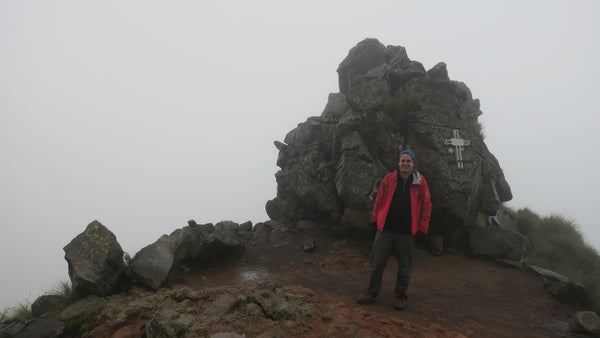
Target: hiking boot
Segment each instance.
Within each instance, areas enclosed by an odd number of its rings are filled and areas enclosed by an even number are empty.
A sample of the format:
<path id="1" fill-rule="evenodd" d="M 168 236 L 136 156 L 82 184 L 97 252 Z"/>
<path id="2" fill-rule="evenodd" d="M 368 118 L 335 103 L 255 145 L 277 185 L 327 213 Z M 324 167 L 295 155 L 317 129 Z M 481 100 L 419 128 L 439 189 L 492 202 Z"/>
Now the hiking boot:
<path id="1" fill-rule="evenodd" d="M 367 292 L 366 293 L 358 298 L 357 302 L 364 305 L 367 304 L 371 304 L 376 302 L 376 297 L 371 294 L 372 293 Z"/>
<path id="2" fill-rule="evenodd" d="M 401 311 L 405 309 L 407 300 L 405 297 L 400 297 L 396 296 L 394 300 L 393 305 L 394 309 Z"/>

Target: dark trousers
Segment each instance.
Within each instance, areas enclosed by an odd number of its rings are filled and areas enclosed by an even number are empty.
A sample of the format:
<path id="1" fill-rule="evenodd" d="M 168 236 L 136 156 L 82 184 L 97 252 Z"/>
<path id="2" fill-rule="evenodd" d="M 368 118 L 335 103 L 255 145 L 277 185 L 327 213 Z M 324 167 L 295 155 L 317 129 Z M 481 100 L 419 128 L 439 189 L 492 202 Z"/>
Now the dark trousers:
<path id="1" fill-rule="evenodd" d="M 371 295 L 376 297 L 381 290 L 382 278 L 388 259 L 392 254 L 396 257 L 398 265 L 397 269 L 396 282 L 394 293 L 396 297 L 407 297 L 407 291 L 411 275 L 413 256 L 413 237 L 409 234 L 397 234 L 378 231 L 376 234 L 372 250 L 370 271 L 369 278 L 369 285 L 367 290 Z"/>

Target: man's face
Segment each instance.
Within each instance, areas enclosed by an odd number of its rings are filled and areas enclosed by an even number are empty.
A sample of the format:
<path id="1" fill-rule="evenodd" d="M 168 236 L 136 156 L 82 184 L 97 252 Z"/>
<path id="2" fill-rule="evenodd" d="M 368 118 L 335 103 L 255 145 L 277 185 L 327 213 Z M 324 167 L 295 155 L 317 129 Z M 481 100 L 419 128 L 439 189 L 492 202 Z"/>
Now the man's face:
<path id="1" fill-rule="evenodd" d="M 412 172 L 414 164 L 410 155 L 406 154 L 404 154 L 400 157 L 399 164 L 399 169 L 401 176 L 405 177 L 406 178 Z"/>

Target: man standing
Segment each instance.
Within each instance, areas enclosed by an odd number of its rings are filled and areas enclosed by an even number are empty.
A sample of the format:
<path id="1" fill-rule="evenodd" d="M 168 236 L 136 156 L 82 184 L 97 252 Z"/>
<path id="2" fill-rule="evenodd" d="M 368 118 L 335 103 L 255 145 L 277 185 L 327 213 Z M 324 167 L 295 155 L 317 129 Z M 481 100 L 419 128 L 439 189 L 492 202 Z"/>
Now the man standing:
<path id="1" fill-rule="evenodd" d="M 399 168 L 393 172 L 385 176 L 379 188 L 372 214 L 371 222 L 376 223 L 377 231 L 372 249 L 368 288 L 365 294 L 358 298 L 358 304 L 369 304 L 374 303 L 381 289 L 382 277 L 389 256 L 393 254 L 397 258 L 398 268 L 396 277 L 394 308 L 398 310 L 405 310 L 407 298 L 407 291 L 410 279 L 413 257 L 413 237 L 420 233 L 427 234 L 431 210 L 430 194 L 426 180 L 418 171 L 414 169 L 415 155 L 412 150 L 408 149 L 400 152 Z"/>

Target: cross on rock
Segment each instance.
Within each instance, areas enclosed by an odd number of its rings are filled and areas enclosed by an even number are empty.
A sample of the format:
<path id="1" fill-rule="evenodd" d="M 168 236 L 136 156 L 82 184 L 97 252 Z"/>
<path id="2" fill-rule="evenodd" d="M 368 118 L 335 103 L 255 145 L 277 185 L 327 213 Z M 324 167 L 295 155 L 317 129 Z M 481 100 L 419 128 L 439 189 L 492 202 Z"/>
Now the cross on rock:
<path id="1" fill-rule="evenodd" d="M 456 154 L 457 168 L 464 168 L 462 155 L 463 147 L 470 145 L 470 140 L 465 140 L 460 138 L 459 129 L 453 129 L 453 138 L 445 140 L 445 144 L 453 146 L 455 148 L 449 148 L 449 152 L 455 152 Z"/>

